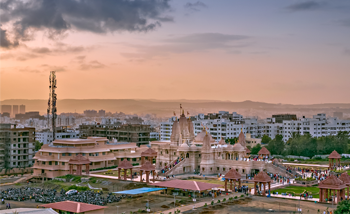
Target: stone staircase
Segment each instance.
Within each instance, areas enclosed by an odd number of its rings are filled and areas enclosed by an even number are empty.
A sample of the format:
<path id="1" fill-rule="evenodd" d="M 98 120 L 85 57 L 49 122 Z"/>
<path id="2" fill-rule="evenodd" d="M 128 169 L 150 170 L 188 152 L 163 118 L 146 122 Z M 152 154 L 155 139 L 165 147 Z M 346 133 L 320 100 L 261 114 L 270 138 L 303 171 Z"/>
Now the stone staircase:
<path id="1" fill-rule="evenodd" d="M 187 159 L 185 158 L 169 170 L 166 172 L 161 174 L 164 176 L 167 176 L 175 174 L 179 174 L 178 173 L 174 173 L 176 170 L 177 169 L 186 162 Z M 173 164 L 175 162 L 174 160 Z"/>
<path id="2" fill-rule="evenodd" d="M 268 163 L 267 167 L 267 171 L 271 173 L 278 174 L 279 174 L 286 177 L 292 178 L 300 176 L 297 172 L 293 172 L 292 170 L 292 173 L 288 172 L 286 168 L 283 166 L 276 164 Z"/>

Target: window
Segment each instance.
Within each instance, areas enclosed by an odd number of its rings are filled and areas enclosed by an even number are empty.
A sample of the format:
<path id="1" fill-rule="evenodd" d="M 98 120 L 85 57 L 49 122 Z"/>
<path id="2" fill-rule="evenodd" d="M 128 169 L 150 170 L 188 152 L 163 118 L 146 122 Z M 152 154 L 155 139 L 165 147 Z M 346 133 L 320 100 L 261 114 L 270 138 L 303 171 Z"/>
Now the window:
<path id="1" fill-rule="evenodd" d="M 13 165 L 16 165 L 16 162 L 13 162 Z"/>
<path id="2" fill-rule="evenodd" d="M 18 138 L 18 142 L 20 142 L 20 138 Z"/>
<path id="3" fill-rule="evenodd" d="M 219 167 L 217 167 L 218 172 L 219 171 Z"/>
<path id="4" fill-rule="evenodd" d="M 44 165 L 47 163 L 44 161 L 41 163 Z"/>
<path id="5" fill-rule="evenodd" d="M 71 153 L 68 153 L 68 156 L 71 156 Z"/>
<path id="6" fill-rule="evenodd" d="M 87 154 L 83 153 L 82 156 L 85 156 Z"/>
<path id="7" fill-rule="evenodd" d="M 100 154 L 98 152 L 94 154 L 97 156 Z"/>
<path id="8" fill-rule="evenodd" d="M 105 152 L 102 152 L 102 155 L 105 155 Z"/>
<path id="9" fill-rule="evenodd" d="M 16 147 L 16 144 L 13 144 L 13 147 Z"/>
<path id="10" fill-rule="evenodd" d="M 55 161 L 55 165 L 58 165 L 58 163 L 59 162 Z"/>
<path id="11" fill-rule="evenodd" d="M 62 162 L 62 165 L 65 165 L 65 162 Z"/>
<path id="12" fill-rule="evenodd" d="M 52 165 L 52 161 L 49 161 L 49 165 Z"/>
<path id="13" fill-rule="evenodd" d="M 66 153 L 62 153 L 62 156 L 66 156 Z"/>
<path id="14" fill-rule="evenodd" d="M 53 154 L 50 152 L 49 155 L 50 156 Z"/>

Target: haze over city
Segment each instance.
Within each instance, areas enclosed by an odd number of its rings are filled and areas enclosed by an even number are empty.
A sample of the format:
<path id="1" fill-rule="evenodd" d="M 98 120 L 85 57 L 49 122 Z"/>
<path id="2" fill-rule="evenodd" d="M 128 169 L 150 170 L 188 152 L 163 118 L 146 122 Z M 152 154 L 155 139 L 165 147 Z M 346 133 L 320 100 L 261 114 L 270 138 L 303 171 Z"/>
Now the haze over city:
<path id="1" fill-rule="evenodd" d="M 35 99 L 46 100 L 48 96 L 48 75 L 51 70 L 55 70 L 58 80 L 58 99 L 105 99 L 214 100 L 239 102 L 247 100 L 270 103 L 299 104 L 338 103 L 350 103 L 350 77 L 350 45 L 349 40 L 350 30 L 349 1 L 344 0 L 334 1 L 211 1 L 207 0 L 195 1 L 157 1 L 9 1 L 3 0 L 0 5 L 1 15 L 1 49 L 0 53 L 1 65 L 1 100 L 16 99 Z"/>

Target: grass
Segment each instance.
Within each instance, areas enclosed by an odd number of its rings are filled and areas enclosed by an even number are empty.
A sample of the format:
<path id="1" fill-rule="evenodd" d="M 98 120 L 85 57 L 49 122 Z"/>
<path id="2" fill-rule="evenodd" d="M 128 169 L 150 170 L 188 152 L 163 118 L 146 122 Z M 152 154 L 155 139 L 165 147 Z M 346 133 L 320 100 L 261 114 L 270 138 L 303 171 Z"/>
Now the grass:
<path id="1" fill-rule="evenodd" d="M 272 191 L 277 192 L 280 194 L 282 193 L 293 194 L 295 195 L 293 196 L 298 196 L 301 194 L 299 193 L 304 193 L 306 191 L 312 194 L 313 198 L 319 198 L 319 188 L 317 186 L 309 187 L 291 186 L 283 188 L 274 190 Z"/>

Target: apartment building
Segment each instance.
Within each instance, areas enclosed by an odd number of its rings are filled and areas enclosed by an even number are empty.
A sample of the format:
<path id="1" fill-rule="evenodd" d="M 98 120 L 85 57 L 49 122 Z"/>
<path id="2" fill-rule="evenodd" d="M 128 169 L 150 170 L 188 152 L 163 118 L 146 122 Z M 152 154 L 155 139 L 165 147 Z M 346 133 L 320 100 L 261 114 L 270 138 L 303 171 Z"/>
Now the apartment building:
<path id="1" fill-rule="evenodd" d="M 35 153 L 35 128 L 17 128 L 16 125 L 6 124 L 1 124 L 0 137 L 0 143 L 1 147 L 0 152 L 0 156 L 2 159 L 0 165 L 10 168 L 19 167 L 27 167 L 32 165 L 33 161 L 32 159 Z M 3 157 L 1 154 L 5 154 Z"/>
<path id="2" fill-rule="evenodd" d="M 26 112 L 26 106 L 24 105 L 20 105 L 20 114 L 25 114 Z"/>
<path id="3" fill-rule="evenodd" d="M 9 113 L 11 116 L 12 112 L 12 106 L 10 105 L 1 105 L 1 112 L 2 114 L 7 113 Z"/>
<path id="4" fill-rule="evenodd" d="M 79 131 L 73 129 L 69 129 L 66 127 L 58 127 L 56 128 L 55 139 L 74 139 L 79 138 Z M 47 129 L 44 130 L 35 132 L 37 133 L 35 135 L 37 141 L 41 142 L 39 143 L 47 144 L 51 143 L 53 140 L 53 134 L 51 130 Z"/>
<path id="5" fill-rule="evenodd" d="M 252 139 L 259 138 L 266 135 L 273 139 L 278 134 L 283 135 L 283 139 L 286 143 L 293 134 L 293 132 L 303 134 L 309 133 L 314 137 L 318 137 L 330 135 L 335 135 L 340 131 L 350 131 L 350 120 L 340 120 L 334 117 L 328 117 L 322 113 L 315 115 L 311 118 L 306 118 L 304 117 L 296 119 L 294 114 L 273 115 L 273 117 L 260 120 L 256 118 L 244 118 L 236 113 L 230 114 L 224 111 L 221 111 L 217 114 L 209 114 L 207 115 L 201 114 L 191 117 L 194 126 L 195 136 L 205 127 L 215 140 L 218 141 L 222 139 L 238 137 L 241 129 L 245 135 L 248 134 Z M 172 117 L 166 122 L 161 123 L 160 128 L 160 136 L 161 140 L 169 140 L 172 132 L 172 122 L 178 119 L 176 117 Z M 280 123 L 276 122 L 284 118 Z"/>
<path id="6" fill-rule="evenodd" d="M 110 140 L 114 139 L 120 142 L 134 142 L 138 146 L 149 143 L 150 134 L 153 130 L 150 125 L 146 125 L 126 124 L 118 126 L 114 125 L 102 125 L 99 124 L 95 125 L 79 125 L 80 134 L 80 138 L 95 137 L 105 137 Z"/>

